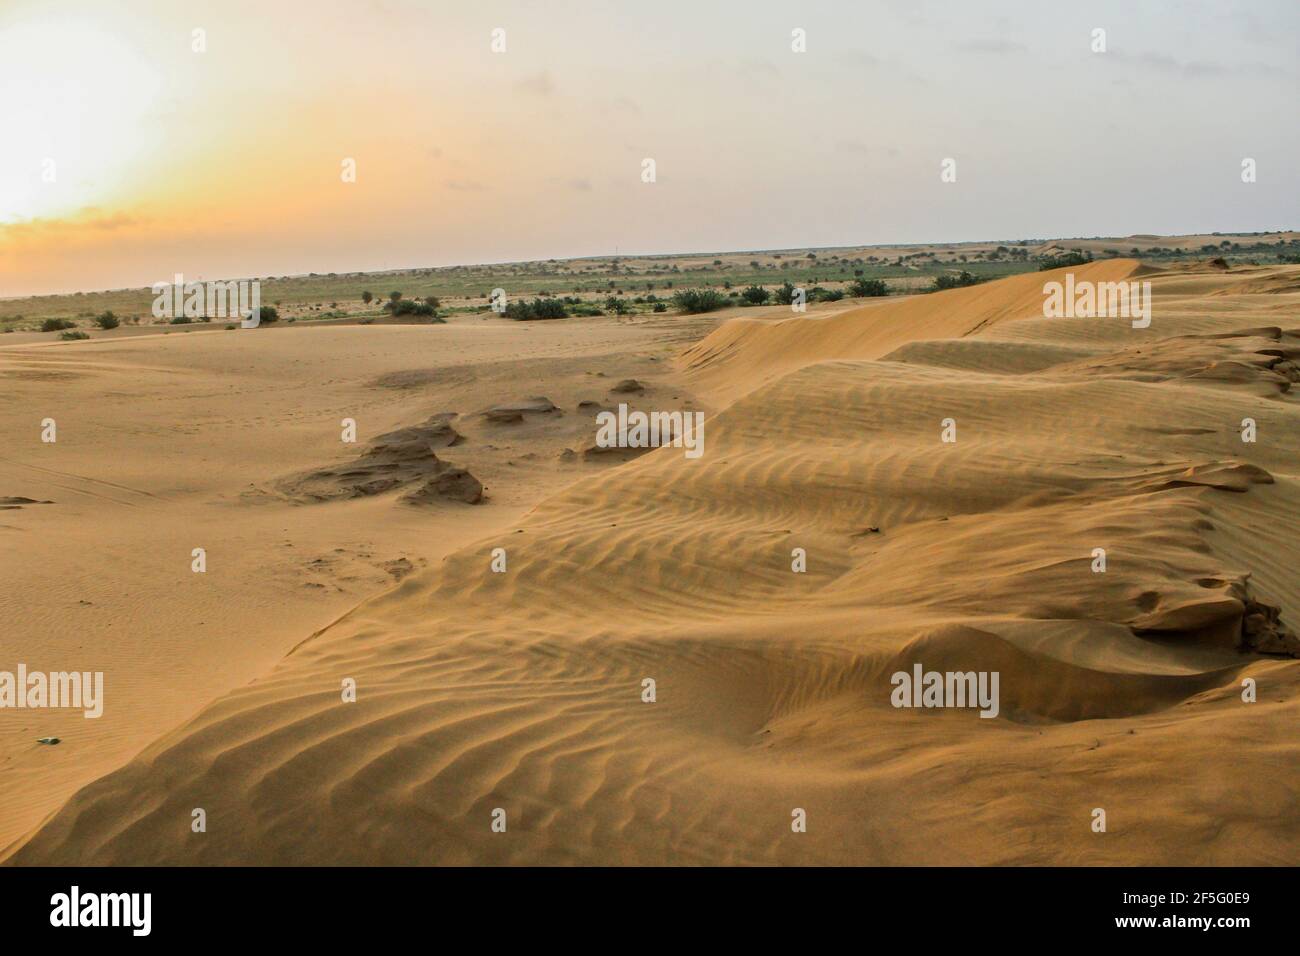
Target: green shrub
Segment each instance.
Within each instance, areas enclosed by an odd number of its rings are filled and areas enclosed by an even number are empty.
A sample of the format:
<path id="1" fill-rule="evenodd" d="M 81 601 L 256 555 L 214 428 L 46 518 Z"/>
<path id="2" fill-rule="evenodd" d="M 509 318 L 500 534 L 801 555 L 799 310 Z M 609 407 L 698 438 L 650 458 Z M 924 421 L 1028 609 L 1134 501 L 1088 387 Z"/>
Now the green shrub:
<path id="1" fill-rule="evenodd" d="M 116 328 L 120 326 L 120 321 L 112 311 L 105 311 L 95 318 L 95 323 L 102 329 L 107 330 Z"/>
<path id="2" fill-rule="evenodd" d="M 933 291 L 938 291 L 976 285 L 983 280 L 967 271 L 963 270 L 957 274 L 945 273 L 934 277 Z"/>
<path id="3" fill-rule="evenodd" d="M 791 282 L 787 280 L 775 291 L 775 300 L 778 304 L 787 305 L 793 304 L 796 287 Z"/>
<path id="4" fill-rule="evenodd" d="M 41 332 L 50 332 L 76 328 L 76 323 L 69 320 L 56 318 L 51 318 L 43 321 L 40 328 Z"/>
<path id="5" fill-rule="evenodd" d="M 682 313 L 693 314 L 705 313 L 724 307 L 727 303 L 727 298 L 715 290 L 709 289 L 688 289 L 676 291 L 672 297 L 673 305 Z"/>
<path id="6" fill-rule="evenodd" d="M 86 332 L 78 330 L 71 331 L 64 331 L 60 333 L 60 338 L 66 340 L 80 340 L 89 339 L 90 337 Z"/>
<path id="7" fill-rule="evenodd" d="M 259 323 L 264 324 L 275 323 L 279 318 L 278 309 L 273 306 L 259 306 Z"/>
<path id="8" fill-rule="evenodd" d="M 1071 251 L 1062 255 L 1056 256 L 1050 256 L 1039 260 L 1039 272 L 1064 267 L 1081 266 L 1094 260 L 1091 253 L 1084 254 L 1076 251 Z"/>
<path id="9" fill-rule="evenodd" d="M 767 289 L 757 286 L 752 285 L 741 292 L 741 297 L 748 303 L 754 305 L 763 305 L 769 301 L 771 294 Z"/>
<path id="10" fill-rule="evenodd" d="M 384 304 L 383 309 L 395 316 L 403 316 L 407 315 L 431 317 L 436 316 L 436 307 L 427 303 L 418 303 L 412 300 L 398 299 Z"/>
<path id="11" fill-rule="evenodd" d="M 532 300 L 518 300 L 507 305 L 504 313 L 507 317 L 520 321 L 543 320 L 565 318 L 569 314 L 565 304 L 558 298 L 536 298 Z"/>
<path id="12" fill-rule="evenodd" d="M 857 278 L 849 285 L 849 294 L 854 297 L 882 297 L 891 294 L 888 286 L 883 280 Z"/>
<path id="13" fill-rule="evenodd" d="M 667 304 L 661 301 L 656 301 L 651 310 L 656 313 L 663 313 L 667 311 Z"/>

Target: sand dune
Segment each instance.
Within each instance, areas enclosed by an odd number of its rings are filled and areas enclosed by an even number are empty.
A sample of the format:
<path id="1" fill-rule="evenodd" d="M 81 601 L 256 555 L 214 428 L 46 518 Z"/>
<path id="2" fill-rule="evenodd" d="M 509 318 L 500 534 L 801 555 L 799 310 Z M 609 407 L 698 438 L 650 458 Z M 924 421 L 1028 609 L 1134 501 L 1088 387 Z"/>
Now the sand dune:
<path id="1" fill-rule="evenodd" d="M 1300 500 L 1296 268 L 1154 272 L 1129 259 L 1076 268 L 1077 279 L 1152 281 L 1155 318 L 1145 330 L 1124 319 L 1043 319 L 1044 272 L 980 286 L 783 320 L 733 319 L 681 352 L 673 396 L 689 389 L 713 409 L 702 459 L 663 447 L 615 467 L 573 473 L 516 521 L 497 524 L 290 647 L 254 680 L 228 690 L 122 767 L 86 785 L 9 850 L 8 863 L 1224 864 L 1292 862 L 1300 848 L 1299 746 L 1292 730 L 1300 713 L 1300 587 L 1294 519 Z M 1000 712 L 892 707 L 890 675 L 922 665 L 926 670 L 999 672 Z M 576 412 L 568 420 L 482 427 L 575 428 Z M 207 811 L 207 833 L 190 832 L 193 809 Z M 1258 702 L 1242 701 L 1242 679 L 1258 682 Z M 793 549 L 806 550 L 807 573 L 791 572 Z M 1106 809 L 1108 832 L 1092 832 L 1093 809 Z M 791 832 L 795 808 L 807 811 L 807 833 Z M 404 422 L 426 421 L 429 409 L 408 407 Z M 1243 419 L 1255 422 L 1258 440 L 1241 441 Z M 506 571 L 492 571 L 493 549 L 505 549 Z M 357 701 L 340 699 L 344 681 L 356 681 Z M 495 810 L 505 811 L 506 832 L 491 829 Z"/>
<path id="2" fill-rule="evenodd" d="M 520 329 L 516 323 L 473 318 L 436 326 L 276 326 L 251 335 L 201 328 L 164 335 L 107 334 L 90 342 L 0 345 L 0 496 L 43 502 L 0 510 L 0 574 L 13 585 L 0 591 L 0 668 L 102 670 L 107 701 L 99 720 L 66 710 L 5 710 L 0 725 L 0 849 L 21 838 L 83 785 L 120 767 L 215 698 L 260 676 L 307 636 L 337 619 L 364 598 L 497 528 L 510 527 L 536 501 L 600 466 L 560 462 L 561 450 L 591 439 L 591 419 L 578 402 L 605 399 L 612 384 L 634 374 L 689 402 L 690 392 L 669 390 L 672 341 L 696 339 L 714 323 L 656 319 L 635 323 L 565 322 Z M 399 464 L 416 477 L 444 460 L 480 480 L 488 503 L 483 508 L 444 498 L 407 503 L 429 477 L 368 495 L 317 487 L 300 485 L 302 475 Z M 479 409 L 521 396 L 520 369 L 566 408 L 549 420 L 498 429 L 477 420 Z M 412 429 L 425 430 L 426 447 L 404 462 L 364 453 Z M 463 440 L 442 448 L 428 420 L 459 411 L 453 422 Z M 40 443 L 40 421 L 49 416 L 58 423 L 58 442 Z M 207 572 L 191 572 L 193 548 L 207 550 Z M 340 441 L 344 417 L 357 421 L 356 443 Z M 35 743 L 43 735 L 62 738 L 55 748 Z"/>

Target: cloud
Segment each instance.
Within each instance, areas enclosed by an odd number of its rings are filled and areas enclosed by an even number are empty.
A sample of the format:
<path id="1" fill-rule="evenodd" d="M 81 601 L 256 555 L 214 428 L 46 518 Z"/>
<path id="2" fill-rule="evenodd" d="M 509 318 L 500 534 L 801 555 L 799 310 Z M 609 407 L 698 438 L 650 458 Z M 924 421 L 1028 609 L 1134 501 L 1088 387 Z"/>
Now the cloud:
<path id="1" fill-rule="evenodd" d="M 994 54 L 1004 54 L 1027 52 L 1029 48 L 1021 43 L 1004 39 L 990 37 L 973 40 L 958 45 L 957 50 L 964 52 Z"/>
<path id="2" fill-rule="evenodd" d="M 850 65 L 867 69 L 877 69 L 881 64 L 881 60 L 865 50 L 852 50 L 841 54 L 841 59 Z"/>
<path id="3" fill-rule="evenodd" d="M 781 73 L 777 66 L 769 60 L 761 58 L 748 58 L 740 61 L 739 68 L 740 72 L 752 75 L 758 75 L 776 77 L 780 77 Z"/>
<path id="4" fill-rule="evenodd" d="M 642 111 L 640 106 L 637 102 L 626 96 L 620 96 L 610 100 L 603 100 L 599 102 L 598 107 L 602 112 L 634 116 L 640 115 Z"/>
<path id="5" fill-rule="evenodd" d="M 897 157 L 901 152 L 893 146 L 884 147 L 871 146 L 859 140 L 853 139 L 840 139 L 834 143 L 833 148 L 838 152 L 860 155 L 875 154 L 883 154 L 893 158 Z"/>
<path id="6" fill-rule="evenodd" d="M 65 218 L 37 218 L 8 223 L 0 223 L 0 239 L 21 241 L 28 240 L 40 240 L 71 236 L 88 231 L 99 232 L 113 232 L 149 224 L 148 219 L 122 212 L 105 215 L 98 207 L 84 207 L 73 216 Z"/>
<path id="7" fill-rule="evenodd" d="M 99 216 L 96 210 L 94 215 L 83 223 L 83 227 L 100 231 L 115 231 L 120 229 L 143 225 L 145 221 L 138 217 L 121 212 L 106 216 Z"/>
<path id="8" fill-rule="evenodd" d="M 551 96 L 555 91 L 555 85 L 549 71 L 544 70 L 516 81 L 515 87 L 521 91 L 543 96 Z"/>
<path id="9" fill-rule="evenodd" d="M 1129 54 L 1121 50 L 1112 50 L 1103 55 L 1122 63 L 1141 69 L 1189 78 L 1225 77 L 1230 75 L 1249 76 L 1280 76 L 1285 72 L 1275 66 L 1258 62 L 1235 66 L 1209 61 L 1181 61 L 1166 54 L 1151 52 Z"/>

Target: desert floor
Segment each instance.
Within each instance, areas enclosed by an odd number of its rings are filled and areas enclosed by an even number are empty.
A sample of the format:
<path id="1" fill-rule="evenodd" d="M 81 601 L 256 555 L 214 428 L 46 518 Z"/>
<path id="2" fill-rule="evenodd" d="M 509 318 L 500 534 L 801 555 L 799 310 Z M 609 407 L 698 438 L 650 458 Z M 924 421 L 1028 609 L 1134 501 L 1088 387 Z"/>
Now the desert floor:
<path id="1" fill-rule="evenodd" d="M 104 671 L 105 713 L 0 710 L 0 858 L 10 863 L 1221 864 L 1294 862 L 1300 854 L 1300 666 L 1296 646 L 1300 411 L 1290 390 L 1300 378 L 1300 267 L 1182 267 L 1158 273 L 1130 259 L 1076 267 L 1075 279 L 1151 281 L 1154 320 L 1042 318 L 1044 272 L 931 295 L 826 306 L 794 318 L 782 307 L 705 317 L 651 316 L 517 323 L 465 317 L 443 326 L 301 326 L 120 335 L 54 345 L 15 333 L 0 346 L 0 669 Z M 623 401 L 637 408 L 708 412 L 702 458 L 668 447 L 640 455 L 592 454 L 596 411 Z M 999 672 L 1001 713 L 892 708 L 890 675 L 920 662 L 927 670 Z M 357 443 L 340 441 L 342 419 L 357 421 Z M 57 421 L 57 443 L 40 442 L 44 418 Z M 807 573 L 791 572 L 793 549 L 807 552 Z M 201 546 L 208 570 L 190 570 Z"/>

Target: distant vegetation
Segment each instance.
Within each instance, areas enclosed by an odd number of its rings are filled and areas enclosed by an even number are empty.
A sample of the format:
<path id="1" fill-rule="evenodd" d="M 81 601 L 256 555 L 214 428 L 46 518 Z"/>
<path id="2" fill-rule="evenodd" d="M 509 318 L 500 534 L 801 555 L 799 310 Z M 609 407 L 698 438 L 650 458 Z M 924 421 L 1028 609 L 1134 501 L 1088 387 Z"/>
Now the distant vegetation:
<path id="1" fill-rule="evenodd" d="M 505 289 L 512 303 L 526 296 L 561 305 L 517 305 L 510 313 L 513 318 L 684 313 L 725 308 L 769 306 L 792 300 L 795 287 L 804 289 L 808 304 L 879 294 L 880 282 L 887 285 L 887 295 L 906 295 L 1044 269 L 1083 264 L 1093 258 L 1133 257 L 1160 264 L 1222 258 L 1231 266 L 1300 262 L 1300 239 L 1280 233 L 1224 233 L 1190 239 L 1140 235 L 1125 238 L 1013 239 L 992 242 L 794 249 L 628 257 L 616 256 L 406 269 L 381 273 L 352 272 L 260 277 L 262 301 L 275 306 L 280 321 L 429 321 L 490 314 L 492 289 Z M 0 299 L 0 332 L 102 328 L 98 317 L 110 311 L 122 327 L 167 324 L 150 314 L 154 295 L 148 287 L 68 294 Z M 691 294 L 670 299 L 678 289 Z M 435 315 L 418 307 L 432 305 Z"/>
<path id="2" fill-rule="evenodd" d="M 775 300 L 778 304 L 789 305 L 793 304 L 795 295 L 796 288 L 791 282 L 787 280 L 774 292 Z"/>
<path id="3" fill-rule="evenodd" d="M 707 313 L 725 307 L 728 303 L 727 297 L 712 289 L 687 289 L 676 291 L 672 297 L 672 304 L 681 312 L 689 314 Z"/>
<path id="4" fill-rule="evenodd" d="M 119 327 L 120 321 L 112 311 L 104 311 L 96 317 L 94 321 L 99 328 L 106 330 L 113 329 Z"/>
<path id="5" fill-rule="evenodd" d="M 1071 251 L 1062 255 L 1045 257 L 1039 260 L 1039 271 L 1045 271 L 1058 268 L 1080 266 L 1093 261 L 1091 253 L 1084 254 L 1077 251 Z"/>
<path id="6" fill-rule="evenodd" d="M 849 295 L 856 297 L 880 297 L 890 295 L 890 289 L 883 280 L 875 279 L 858 279 L 854 280 L 849 289 Z"/>
<path id="7" fill-rule="evenodd" d="M 437 317 L 437 305 L 439 301 L 431 296 L 425 303 L 418 303 L 414 300 L 400 299 L 392 299 L 383 306 L 384 311 L 390 312 L 394 317 L 407 316 Z"/>
<path id="8" fill-rule="evenodd" d="M 517 300 L 508 304 L 504 313 L 507 317 L 521 321 L 559 319 L 567 317 L 569 313 L 563 301 L 557 298 L 535 298 L 531 300 Z"/>
<path id="9" fill-rule="evenodd" d="M 956 274 L 948 273 L 934 277 L 933 291 L 938 291 L 975 285 L 985 280 L 964 270 Z"/>

